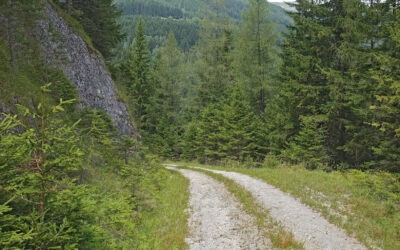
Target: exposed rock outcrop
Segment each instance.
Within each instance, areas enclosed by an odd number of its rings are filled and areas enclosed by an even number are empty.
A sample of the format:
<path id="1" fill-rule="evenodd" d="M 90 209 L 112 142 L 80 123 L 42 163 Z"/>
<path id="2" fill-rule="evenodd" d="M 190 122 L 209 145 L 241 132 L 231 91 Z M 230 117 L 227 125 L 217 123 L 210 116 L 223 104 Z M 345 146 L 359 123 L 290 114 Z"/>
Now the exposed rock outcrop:
<path id="1" fill-rule="evenodd" d="M 49 4 L 44 4 L 44 18 L 38 22 L 38 39 L 41 45 L 46 63 L 61 69 L 70 81 L 76 86 L 79 96 L 79 102 L 80 106 L 87 106 L 91 108 L 100 109 L 109 114 L 113 123 L 120 133 L 126 135 L 134 135 L 135 131 L 133 127 L 129 116 L 125 104 L 119 101 L 115 89 L 114 83 L 109 73 L 101 56 L 95 51 L 89 47 L 86 43 Z"/>
<path id="2" fill-rule="evenodd" d="M 8 113 L 8 109 L 0 102 L 0 123 L 4 118 L 3 113 Z"/>

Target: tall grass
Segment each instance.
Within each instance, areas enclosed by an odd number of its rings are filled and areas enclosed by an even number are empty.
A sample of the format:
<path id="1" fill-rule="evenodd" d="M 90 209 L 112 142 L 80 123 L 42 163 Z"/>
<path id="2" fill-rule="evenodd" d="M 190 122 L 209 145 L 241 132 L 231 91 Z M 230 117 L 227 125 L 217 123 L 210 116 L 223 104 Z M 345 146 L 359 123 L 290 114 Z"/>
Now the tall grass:
<path id="1" fill-rule="evenodd" d="M 145 177 L 137 191 L 139 202 L 139 216 L 138 233 L 139 241 L 136 249 L 188 249 L 185 240 L 188 233 L 188 228 L 187 223 L 188 215 L 186 211 L 189 197 L 188 182 L 183 176 L 176 172 L 158 168 L 157 172 L 151 174 Z M 140 193 L 145 194 L 145 197 L 140 197 Z"/>

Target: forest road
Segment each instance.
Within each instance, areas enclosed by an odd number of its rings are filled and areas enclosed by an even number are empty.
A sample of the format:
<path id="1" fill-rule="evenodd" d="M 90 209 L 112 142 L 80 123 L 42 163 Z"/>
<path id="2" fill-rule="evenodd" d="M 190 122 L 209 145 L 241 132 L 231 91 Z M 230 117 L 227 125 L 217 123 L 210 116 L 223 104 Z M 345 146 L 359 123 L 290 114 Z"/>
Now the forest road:
<path id="1" fill-rule="evenodd" d="M 251 216 L 244 212 L 240 203 L 227 190 L 224 185 L 202 173 L 191 170 L 174 168 L 174 165 L 166 165 L 168 169 L 178 171 L 190 181 L 189 189 L 190 189 L 189 211 L 190 215 L 188 224 L 190 231 L 189 235 L 186 240 L 190 249 L 196 250 L 205 249 L 215 250 L 258 249 L 263 250 L 268 249 L 272 249 L 271 244 L 267 238 L 260 233 Z"/>
<path id="2" fill-rule="evenodd" d="M 277 188 L 268 184 L 263 181 L 248 176 L 240 173 L 214 170 L 204 169 L 224 176 L 234 181 L 252 194 L 263 207 L 269 210 L 270 215 L 274 220 L 278 221 L 286 228 L 293 233 L 296 240 L 303 242 L 305 248 L 314 250 L 318 249 L 329 250 L 361 250 L 368 249 L 353 238 L 348 236 L 345 231 L 330 223 L 321 215 L 288 194 L 283 192 Z M 214 190 L 208 190 L 212 192 Z"/>

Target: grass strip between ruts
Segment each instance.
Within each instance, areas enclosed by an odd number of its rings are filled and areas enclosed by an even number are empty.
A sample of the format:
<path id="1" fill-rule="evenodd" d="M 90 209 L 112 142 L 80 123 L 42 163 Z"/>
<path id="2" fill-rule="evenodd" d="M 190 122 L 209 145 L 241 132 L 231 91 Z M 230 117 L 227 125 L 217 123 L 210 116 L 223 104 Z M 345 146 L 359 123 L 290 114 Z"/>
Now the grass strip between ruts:
<path id="1" fill-rule="evenodd" d="M 303 243 L 296 241 L 292 233 L 288 231 L 281 225 L 276 221 L 273 220 L 266 209 L 256 201 L 252 194 L 248 191 L 232 180 L 221 175 L 202 169 L 186 167 L 178 167 L 180 168 L 187 169 L 203 173 L 212 178 L 224 184 L 228 191 L 232 193 L 240 202 L 243 206 L 243 209 L 249 214 L 255 218 L 256 224 L 263 235 L 270 238 L 271 242 L 273 246 L 279 249 L 304 249 Z"/>

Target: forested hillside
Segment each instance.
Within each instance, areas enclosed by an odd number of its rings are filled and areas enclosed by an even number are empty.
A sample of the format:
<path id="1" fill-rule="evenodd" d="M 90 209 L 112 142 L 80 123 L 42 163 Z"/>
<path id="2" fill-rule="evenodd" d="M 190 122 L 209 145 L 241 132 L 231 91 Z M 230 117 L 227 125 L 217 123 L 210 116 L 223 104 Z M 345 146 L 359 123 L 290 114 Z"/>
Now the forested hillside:
<path id="1" fill-rule="evenodd" d="M 168 32 L 173 32 L 179 46 L 182 50 L 187 51 L 195 45 L 199 39 L 200 26 L 204 18 L 209 18 L 219 13 L 224 17 L 226 22 L 230 22 L 232 26 L 237 26 L 241 21 L 241 14 L 246 7 L 248 3 L 244 0 L 211 1 L 211 0 L 174 1 L 156 0 L 149 1 L 137 0 L 115 0 L 116 6 L 122 11 L 123 15 L 119 21 L 127 37 L 117 50 L 118 58 L 122 58 L 129 50 L 135 36 L 135 28 L 137 25 L 139 16 L 143 20 L 146 30 L 145 34 L 148 40 L 149 46 L 151 51 L 160 46 L 167 36 Z M 287 32 L 286 25 L 291 24 L 293 20 L 279 7 L 274 5 L 270 5 L 271 8 L 269 17 L 273 23 L 277 25 L 279 31 L 283 32 Z"/>

